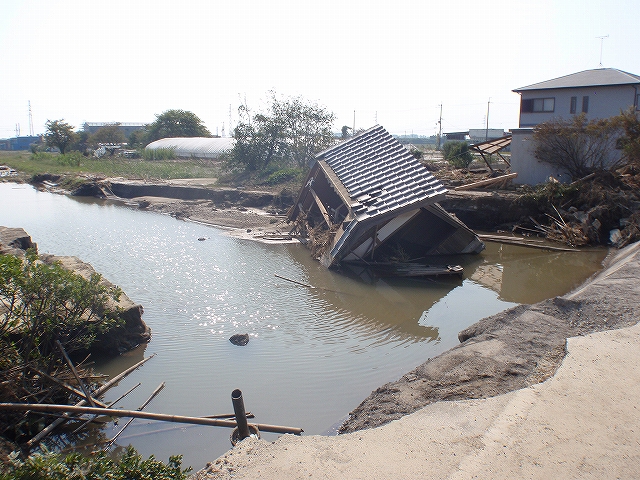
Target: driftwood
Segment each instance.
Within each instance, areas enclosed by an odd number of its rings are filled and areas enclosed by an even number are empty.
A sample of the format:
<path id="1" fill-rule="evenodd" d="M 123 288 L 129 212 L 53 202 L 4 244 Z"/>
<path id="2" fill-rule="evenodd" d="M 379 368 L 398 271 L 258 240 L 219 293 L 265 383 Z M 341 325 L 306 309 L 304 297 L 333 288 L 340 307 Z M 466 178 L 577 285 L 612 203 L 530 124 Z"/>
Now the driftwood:
<path id="1" fill-rule="evenodd" d="M 141 366 L 156 355 L 154 354 L 142 360 L 107 382 L 93 393 L 97 397 L 103 394 L 132 372 Z M 69 419 L 71 415 L 70 415 L 68 410 L 63 417 L 57 419 L 37 434 L 26 443 L 26 447 L 30 448 L 37 444 L 57 427 Z M 86 400 L 82 400 L 76 404 L 76 407 L 81 407 L 86 404 Z M 104 409 L 103 410 L 111 411 L 110 409 Z"/>
<path id="2" fill-rule="evenodd" d="M 13 410 L 24 411 L 29 410 L 45 412 L 61 412 L 79 414 L 104 415 L 115 417 L 128 417 L 171 422 L 215 426 L 231 428 L 235 428 L 237 425 L 236 421 L 216 419 L 212 418 L 183 416 L 153 413 L 135 410 L 126 410 L 63 405 L 49 404 L 0 403 L 0 411 Z M 304 430 L 300 428 L 263 424 L 253 424 L 261 431 L 275 433 L 288 433 L 297 435 L 301 435 Z"/>
<path id="3" fill-rule="evenodd" d="M 517 173 L 513 173 L 504 175 L 467 184 L 458 186 L 452 190 L 457 191 L 469 190 L 475 188 L 482 187 L 507 181 L 517 177 Z"/>

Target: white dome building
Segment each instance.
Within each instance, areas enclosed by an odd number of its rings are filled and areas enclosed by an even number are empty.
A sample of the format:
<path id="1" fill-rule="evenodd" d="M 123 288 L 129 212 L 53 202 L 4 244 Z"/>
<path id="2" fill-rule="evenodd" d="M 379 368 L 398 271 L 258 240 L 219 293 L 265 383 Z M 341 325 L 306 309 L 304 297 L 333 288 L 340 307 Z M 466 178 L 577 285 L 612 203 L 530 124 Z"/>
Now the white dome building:
<path id="1" fill-rule="evenodd" d="M 152 142 L 145 147 L 145 150 L 166 149 L 174 148 L 176 156 L 184 158 L 197 158 L 218 159 L 229 153 L 232 149 L 235 143 L 234 138 L 223 138 L 219 137 L 215 138 L 203 137 L 178 137 L 174 138 L 165 138 Z"/>

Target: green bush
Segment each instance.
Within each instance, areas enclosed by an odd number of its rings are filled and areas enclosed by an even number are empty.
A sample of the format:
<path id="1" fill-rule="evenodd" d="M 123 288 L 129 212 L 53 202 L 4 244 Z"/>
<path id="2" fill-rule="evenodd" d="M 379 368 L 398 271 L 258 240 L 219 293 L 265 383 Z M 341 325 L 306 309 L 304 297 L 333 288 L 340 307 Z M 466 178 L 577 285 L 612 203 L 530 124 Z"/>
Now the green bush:
<path id="1" fill-rule="evenodd" d="M 15 346 L 24 363 L 34 361 L 51 364 L 56 340 L 60 341 L 69 353 L 90 348 L 97 334 L 116 326 L 119 322 L 107 306 L 110 299 L 117 301 L 121 293 L 120 288 L 107 286 L 101 282 L 102 276 L 94 273 L 89 280 L 71 271 L 64 269 L 59 263 L 47 264 L 40 261 L 34 250 L 29 250 L 24 259 L 10 255 L 0 255 L 0 331 L 0 338 Z"/>
<path id="2" fill-rule="evenodd" d="M 74 151 L 61 155 L 56 156 L 56 162 L 60 165 L 65 166 L 78 167 L 84 159 L 84 157 L 79 151 Z"/>
<path id="3" fill-rule="evenodd" d="M 296 178 L 303 173 L 301 170 L 296 168 L 283 168 L 285 169 L 278 170 L 268 176 L 266 180 L 266 184 L 272 185 L 279 184 Z"/>
<path id="4" fill-rule="evenodd" d="M 104 451 L 92 456 L 85 456 L 75 453 L 64 456 L 60 454 L 48 452 L 30 455 L 26 460 L 22 461 L 12 456 L 7 470 L 0 474 L 0 480 L 66 480 L 70 479 L 85 480 L 185 480 L 192 468 L 181 469 L 182 456 L 171 456 L 167 465 L 151 456 L 145 460 L 133 447 L 129 446 L 122 455 L 114 459 L 109 457 Z"/>
<path id="5" fill-rule="evenodd" d="M 175 152 L 175 148 L 172 147 L 168 148 L 148 149 L 144 148 L 143 155 L 144 160 L 152 161 L 155 160 L 170 160 L 176 158 Z"/>
<path id="6" fill-rule="evenodd" d="M 43 163 L 51 163 L 60 166 L 78 167 L 84 159 L 84 157 L 79 151 L 74 151 L 64 154 L 54 154 L 47 152 L 40 152 L 36 151 L 32 156 L 32 160 Z"/>
<path id="7" fill-rule="evenodd" d="M 467 168 L 473 160 L 473 156 L 469 149 L 469 145 L 463 141 L 449 141 L 444 144 L 443 149 L 443 153 L 445 160 L 449 161 L 455 168 Z"/>

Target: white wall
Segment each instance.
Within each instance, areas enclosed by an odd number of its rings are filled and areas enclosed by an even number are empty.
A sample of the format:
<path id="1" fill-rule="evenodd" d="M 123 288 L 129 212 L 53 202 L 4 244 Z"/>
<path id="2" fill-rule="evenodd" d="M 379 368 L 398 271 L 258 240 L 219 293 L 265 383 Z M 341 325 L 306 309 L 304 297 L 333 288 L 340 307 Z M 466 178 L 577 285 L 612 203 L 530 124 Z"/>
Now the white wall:
<path id="1" fill-rule="evenodd" d="M 533 133 L 533 129 L 512 129 L 511 156 L 511 172 L 515 172 L 519 174 L 512 182 L 519 184 L 534 185 L 547 182 L 551 176 L 561 182 L 566 183 L 571 180 L 570 176 L 566 173 L 559 171 L 550 165 L 541 162 L 536 159 L 534 155 L 535 145 L 532 137 Z"/>
<path id="2" fill-rule="evenodd" d="M 593 87 L 568 88 L 544 90 L 526 91 L 521 92 L 521 99 L 550 98 L 555 98 L 555 108 L 553 112 L 520 113 L 520 128 L 531 127 L 554 118 L 569 119 L 573 116 L 570 112 L 570 101 L 572 96 L 577 97 L 577 103 L 576 114 L 580 114 L 582 110 L 582 99 L 584 95 L 589 97 L 588 119 L 605 118 L 617 115 L 623 110 L 633 106 L 636 93 L 636 89 L 629 85 Z"/>

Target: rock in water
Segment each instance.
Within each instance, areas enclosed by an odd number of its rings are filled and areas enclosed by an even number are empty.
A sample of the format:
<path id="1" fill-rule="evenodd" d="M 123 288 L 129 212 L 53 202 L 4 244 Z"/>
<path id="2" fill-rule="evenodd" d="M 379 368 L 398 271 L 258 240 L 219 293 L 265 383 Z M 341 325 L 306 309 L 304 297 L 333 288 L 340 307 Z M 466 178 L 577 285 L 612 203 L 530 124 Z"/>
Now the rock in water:
<path id="1" fill-rule="evenodd" d="M 246 346 L 249 341 L 249 335 L 245 333 L 246 334 L 235 334 L 231 336 L 229 340 L 232 344 L 240 346 Z"/>

